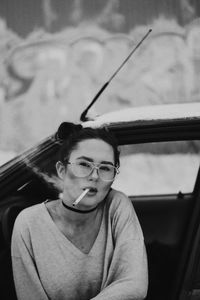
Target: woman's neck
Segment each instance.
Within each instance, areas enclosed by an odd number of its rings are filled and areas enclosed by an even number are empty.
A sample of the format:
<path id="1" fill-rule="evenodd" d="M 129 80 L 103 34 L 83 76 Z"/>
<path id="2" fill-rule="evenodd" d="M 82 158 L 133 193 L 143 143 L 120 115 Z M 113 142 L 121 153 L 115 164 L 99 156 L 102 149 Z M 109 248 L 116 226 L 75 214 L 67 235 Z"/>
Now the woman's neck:
<path id="1" fill-rule="evenodd" d="M 75 211 L 72 210 L 65 207 L 62 202 L 64 200 L 60 199 L 59 202 L 58 208 L 59 210 L 59 214 L 63 220 L 64 221 L 69 224 L 72 224 L 77 227 L 84 226 L 88 225 L 86 224 L 91 224 L 96 218 L 98 214 L 100 209 L 99 208 L 101 207 L 98 207 L 94 210 L 87 213 L 82 213 Z M 77 208 L 78 210 L 80 209 L 81 211 L 81 208 Z M 65 202 L 64 203 L 65 205 Z"/>

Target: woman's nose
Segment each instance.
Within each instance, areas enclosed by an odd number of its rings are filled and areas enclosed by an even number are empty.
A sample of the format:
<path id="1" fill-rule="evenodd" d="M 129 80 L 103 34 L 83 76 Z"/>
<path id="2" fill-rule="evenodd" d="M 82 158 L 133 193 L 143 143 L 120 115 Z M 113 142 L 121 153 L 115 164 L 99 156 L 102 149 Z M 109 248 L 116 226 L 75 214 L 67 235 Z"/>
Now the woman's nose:
<path id="1" fill-rule="evenodd" d="M 99 168 L 94 168 L 91 174 L 92 177 L 96 179 L 99 178 L 98 169 Z"/>

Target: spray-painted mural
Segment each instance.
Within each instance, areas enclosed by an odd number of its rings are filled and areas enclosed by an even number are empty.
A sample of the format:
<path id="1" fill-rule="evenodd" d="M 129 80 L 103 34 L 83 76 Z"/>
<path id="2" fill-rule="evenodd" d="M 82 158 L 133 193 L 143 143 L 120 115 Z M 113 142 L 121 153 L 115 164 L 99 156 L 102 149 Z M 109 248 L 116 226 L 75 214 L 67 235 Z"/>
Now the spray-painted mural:
<path id="1" fill-rule="evenodd" d="M 197 18 L 193 22 L 194 11 L 187 9 L 185 16 L 190 20 L 186 24 L 182 24 L 172 17 L 159 16 L 146 24 L 135 25 L 128 31 L 116 30 L 125 24 L 123 14 L 117 14 L 114 6 L 118 1 L 108 1 L 101 16 L 95 18 L 95 22 L 82 22 L 53 33 L 41 29 L 35 30 L 25 37 L 20 36 L 7 27 L 2 18 L 0 25 L 0 33 L 1 39 L 0 46 L 1 60 L 0 83 L 0 147 L 18 152 L 31 145 L 55 131 L 60 122 L 67 120 L 78 122 L 81 113 L 90 102 L 99 90 L 151 27 L 153 31 L 131 58 L 101 96 L 90 112 L 90 116 L 127 107 L 163 103 L 193 102 L 200 101 L 200 90 L 199 86 L 200 70 L 200 23 Z M 109 21 L 115 25 L 115 30 L 109 30 L 106 26 L 102 26 L 104 20 Z M 47 6 L 45 11 L 48 16 L 53 15 L 51 6 Z M 54 19 L 48 17 L 45 26 L 50 27 Z M 77 12 L 81 13 L 80 1 L 75 1 L 77 5 Z M 189 4 L 189 1 L 180 1 L 184 9 L 183 3 Z M 46 5 L 51 2 L 46 1 Z"/>

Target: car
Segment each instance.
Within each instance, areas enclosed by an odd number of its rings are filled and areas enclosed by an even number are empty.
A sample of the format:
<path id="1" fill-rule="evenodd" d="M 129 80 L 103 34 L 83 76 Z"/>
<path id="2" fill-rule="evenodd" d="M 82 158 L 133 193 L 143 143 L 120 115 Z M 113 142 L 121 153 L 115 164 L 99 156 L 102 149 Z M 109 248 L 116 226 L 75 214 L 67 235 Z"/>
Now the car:
<path id="1" fill-rule="evenodd" d="M 109 113 L 81 122 L 83 127 L 104 127 L 113 132 L 118 141 L 121 154 L 121 163 L 120 172 L 113 185 L 116 189 L 124 190 L 131 200 L 138 216 L 143 232 L 147 251 L 149 274 L 148 300 L 191 300 L 200 299 L 200 163 L 200 103 L 183 103 L 181 104 L 171 104 L 135 107 Z M 22 209 L 49 199 L 55 199 L 58 195 L 58 179 L 56 175 L 55 164 L 60 143 L 56 132 L 51 135 L 30 149 L 17 156 L 0 167 L 0 277 L 1 287 L 0 291 L 1 299 L 11 299 L 16 300 L 16 296 L 13 282 L 10 249 L 12 231 L 15 218 Z"/>

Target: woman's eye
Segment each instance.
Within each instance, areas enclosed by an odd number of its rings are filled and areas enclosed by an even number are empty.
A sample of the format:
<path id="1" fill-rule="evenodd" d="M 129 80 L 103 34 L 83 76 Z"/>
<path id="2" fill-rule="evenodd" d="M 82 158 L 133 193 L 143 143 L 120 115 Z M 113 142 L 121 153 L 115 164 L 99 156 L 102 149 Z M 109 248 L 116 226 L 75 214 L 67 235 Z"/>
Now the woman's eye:
<path id="1" fill-rule="evenodd" d="M 102 171 L 109 172 L 111 171 L 111 168 L 110 167 L 105 165 L 106 166 L 101 166 L 100 168 Z"/>
<path id="2" fill-rule="evenodd" d="M 79 166 L 87 168 L 90 168 L 90 164 L 88 162 L 82 161 L 78 163 Z"/>

